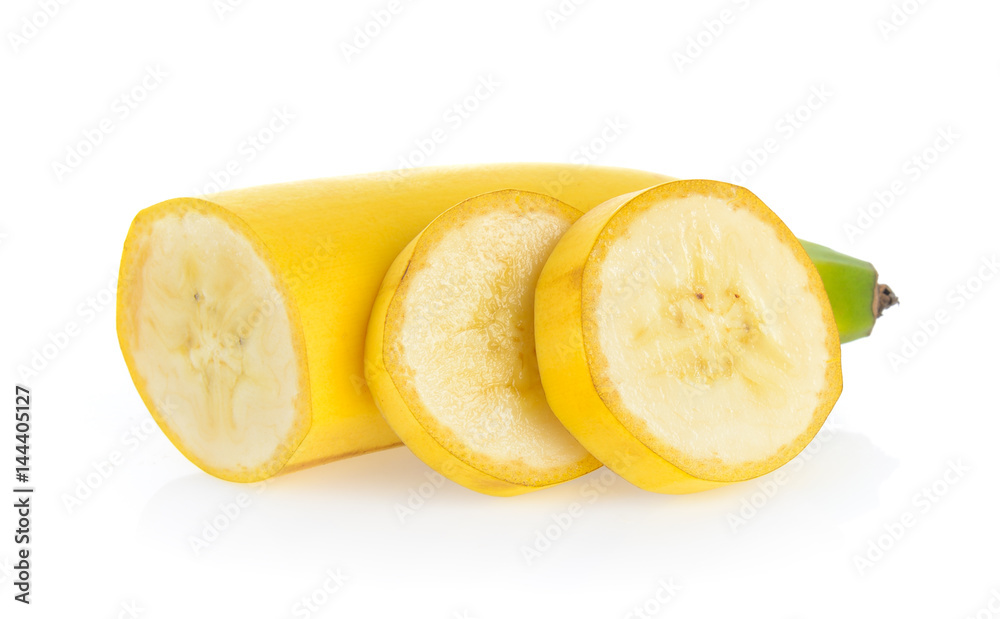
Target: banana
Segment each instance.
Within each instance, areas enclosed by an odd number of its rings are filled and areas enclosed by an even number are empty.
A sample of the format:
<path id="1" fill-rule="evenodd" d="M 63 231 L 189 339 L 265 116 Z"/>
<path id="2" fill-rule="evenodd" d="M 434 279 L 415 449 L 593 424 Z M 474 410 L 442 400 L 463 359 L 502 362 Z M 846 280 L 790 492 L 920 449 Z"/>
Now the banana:
<path id="1" fill-rule="evenodd" d="M 120 347 L 134 384 L 156 422 L 181 453 L 206 472 L 226 480 L 250 482 L 353 455 L 399 445 L 399 441 L 377 409 L 363 381 L 364 337 L 373 302 L 385 272 L 401 249 L 437 215 L 470 196 L 511 187 L 550 194 L 584 210 L 616 195 L 661 183 L 671 177 L 628 169 L 552 164 L 501 164 L 431 168 L 281 184 L 165 201 L 138 213 L 125 240 L 119 278 L 116 322 Z"/>
<path id="2" fill-rule="evenodd" d="M 819 270 L 789 230 L 756 196 L 741 187 L 713 181 L 688 180 L 671 182 L 609 200 L 581 217 L 559 242 L 540 273 L 535 300 L 536 351 L 542 383 L 553 412 L 576 439 L 600 461 L 638 487 L 659 492 L 688 493 L 752 478 L 778 468 L 797 454 L 818 431 L 841 392 L 840 333 Z M 859 311 L 843 321 L 849 338 L 857 333 Z M 871 287 L 866 298 L 838 299 L 836 307 L 851 307 L 871 300 Z M 829 275 L 837 268 L 835 259 L 824 264 Z"/>
<path id="3" fill-rule="evenodd" d="M 557 200 L 537 193 L 508 190 L 483 194 L 460 203 L 430 223 L 397 257 L 386 275 L 375 302 L 367 333 L 365 375 L 375 401 L 391 427 L 417 456 L 446 477 L 481 493 L 504 496 L 524 493 L 574 478 L 601 466 L 561 425 L 547 405 L 535 360 L 533 320 L 534 289 L 538 274 L 554 245 L 583 213 Z"/>
<path id="4" fill-rule="evenodd" d="M 558 164 L 492 164 L 430 168 L 290 183 L 223 192 L 199 198 L 181 198 L 154 205 L 136 215 L 125 241 L 118 284 L 117 326 L 120 348 L 138 393 L 165 434 L 184 455 L 208 473 L 227 480 L 249 482 L 342 458 L 399 445 L 400 440 L 379 414 L 364 379 L 364 337 L 372 305 L 386 270 L 398 253 L 428 222 L 456 203 L 485 192 L 511 188 L 551 195 L 585 211 L 612 197 L 672 180 L 664 175 L 628 169 Z M 873 291 L 837 283 L 845 262 L 831 253 L 817 261 L 822 275 L 837 285 L 832 304 L 853 338 L 870 329 Z M 846 281 L 858 283 L 869 271 L 859 261 Z"/>

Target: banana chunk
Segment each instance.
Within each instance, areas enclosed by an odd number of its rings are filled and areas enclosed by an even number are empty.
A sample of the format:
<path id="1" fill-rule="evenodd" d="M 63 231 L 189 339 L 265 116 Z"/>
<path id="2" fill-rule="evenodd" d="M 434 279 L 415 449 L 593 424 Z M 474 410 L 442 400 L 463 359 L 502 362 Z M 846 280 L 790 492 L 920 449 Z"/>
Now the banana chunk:
<path id="1" fill-rule="evenodd" d="M 598 459 L 637 486 L 661 492 L 689 492 L 756 477 L 778 468 L 797 454 L 818 431 L 841 392 L 840 345 L 836 322 L 820 276 L 805 250 L 781 221 L 750 191 L 726 183 L 693 180 L 672 182 L 607 201 L 582 217 L 557 246 L 541 273 L 536 294 L 536 338 L 541 378 L 553 410 L 573 435 Z"/>
<path id="2" fill-rule="evenodd" d="M 477 491 L 498 495 L 518 494 L 571 479 L 600 466 L 561 425 L 548 406 L 538 372 L 534 349 L 534 288 L 539 273 L 551 249 L 582 213 L 553 198 L 523 191 L 507 190 L 484 194 L 460 203 L 436 219 L 398 256 L 382 284 L 369 325 L 366 353 L 366 377 L 379 408 L 391 426 L 416 455 L 447 477 Z"/>

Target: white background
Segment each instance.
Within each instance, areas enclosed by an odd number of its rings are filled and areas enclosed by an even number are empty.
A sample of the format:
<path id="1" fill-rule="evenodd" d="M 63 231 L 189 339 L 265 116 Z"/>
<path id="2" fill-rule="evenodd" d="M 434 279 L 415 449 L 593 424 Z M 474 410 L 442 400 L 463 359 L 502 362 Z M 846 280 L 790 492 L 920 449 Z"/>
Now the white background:
<path id="1" fill-rule="evenodd" d="M 66 2 L 48 19 L 37 0 L 5 0 L 3 8 L 0 246 L 3 342 L 10 410 L 20 368 L 73 323 L 80 328 L 28 383 L 34 394 L 34 602 L 28 610 L 12 602 L 13 509 L 0 509 L 0 591 L 4 616 L 124 617 L 135 604 L 141 617 L 609 617 L 646 616 L 701 617 L 1000 617 L 998 494 L 997 313 L 1000 282 L 978 279 L 977 268 L 998 254 L 999 5 L 983 0 L 798 2 L 791 0 L 691 2 L 565 1 L 538 2 L 401 1 L 387 25 L 354 53 L 344 47 L 389 2 L 245 1 L 226 12 L 214 0 Z M 222 185 L 232 187 L 397 168 L 440 126 L 447 138 L 422 159 L 426 164 L 570 160 L 649 169 L 677 176 L 732 180 L 734 165 L 750 171 L 741 179 L 799 235 L 872 261 L 903 299 L 868 339 L 844 346 L 845 389 L 822 439 L 778 476 L 682 498 L 649 494 L 600 472 L 550 490 L 505 499 L 480 496 L 448 481 L 401 523 L 396 510 L 427 480 L 428 468 L 402 448 L 279 477 L 262 488 L 228 484 L 197 471 L 155 430 L 141 440 L 125 436 L 151 424 L 117 349 L 111 297 L 124 235 L 135 212 L 164 199 L 199 192 L 234 159 L 240 171 Z M 197 555 L 189 542 L 244 493 L 242 509 L 214 543 Z M 531 565 L 522 555 L 573 502 L 583 510 Z M 251 161 L 242 143 L 269 124 L 276 108 L 295 117 Z M 124 460 L 79 506 L 65 502 L 114 451 Z M 348 578 L 317 612 L 297 613 L 298 601 L 320 591 L 330 569 Z M 13 422 L 2 422 L 0 489 L 6 498 L 13 484 Z M 111 129 L 68 171 L 55 169 L 104 118 Z M 455 104 L 476 108 L 458 123 L 444 120 Z M 472 100 L 478 82 L 493 79 L 496 91 Z M 895 185 L 898 194 L 887 208 L 870 204 Z M 908 514 L 899 540 L 881 536 Z"/>

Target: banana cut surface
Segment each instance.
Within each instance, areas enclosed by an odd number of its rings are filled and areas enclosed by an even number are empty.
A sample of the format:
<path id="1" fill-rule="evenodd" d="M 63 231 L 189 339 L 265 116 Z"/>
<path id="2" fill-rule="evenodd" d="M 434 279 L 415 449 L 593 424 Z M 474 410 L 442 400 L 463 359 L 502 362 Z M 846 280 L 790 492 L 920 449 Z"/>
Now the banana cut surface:
<path id="1" fill-rule="evenodd" d="M 766 474 L 792 459 L 818 431 L 841 391 L 840 338 L 821 277 L 805 250 L 774 213 L 746 189 L 720 182 L 685 179 L 610 200 L 585 214 L 560 241 L 542 270 L 536 293 L 536 338 L 540 375 L 553 411 L 576 438 L 599 460 L 639 487 L 662 492 L 691 492 Z"/>
<path id="2" fill-rule="evenodd" d="M 447 477 L 477 491 L 498 495 L 518 494 L 571 479 L 600 466 L 553 416 L 543 392 L 534 352 L 534 288 L 547 255 L 582 212 L 552 198 L 525 191 L 507 190 L 484 194 L 462 202 L 433 221 L 396 259 L 382 284 L 369 325 L 366 359 L 366 379 L 384 416 L 406 445 L 418 456 Z"/>
<path id="3" fill-rule="evenodd" d="M 133 227 L 130 278 L 121 291 L 119 316 L 131 319 L 123 331 L 123 345 L 142 393 L 153 406 L 159 423 L 168 436 L 193 462 L 221 476 L 237 479 L 266 469 L 271 462 L 286 460 L 311 426 L 308 403 L 309 389 L 302 334 L 283 286 L 271 269 L 265 251 L 240 221 L 221 209 L 193 202 L 160 211 L 157 216 L 138 219 Z"/>

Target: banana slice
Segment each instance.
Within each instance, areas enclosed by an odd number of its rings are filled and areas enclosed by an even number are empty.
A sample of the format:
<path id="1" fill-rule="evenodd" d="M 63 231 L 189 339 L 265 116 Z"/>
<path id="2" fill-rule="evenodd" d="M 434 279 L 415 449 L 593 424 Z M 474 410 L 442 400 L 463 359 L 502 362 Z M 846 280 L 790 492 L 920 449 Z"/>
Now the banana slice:
<path id="1" fill-rule="evenodd" d="M 552 410 L 578 441 L 607 466 L 641 488 L 668 493 L 692 492 L 758 476 L 778 468 L 796 455 L 818 431 L 838 397 L 842 387 L 838 330 L 821 278 L 805 250 L 786 227 L 756 196 L 741 187 L 713 181 L 686 180 L 670 182 L 608 201 L 584 215 L 559 243 L 540 274 L 535 301 L 537 350 L 541 378 Z"/>
<path id="2" fill-rule="evenodd" d="M 554 198 L 522 191 L 507 190 L 484 194 L 460 203 L 436 219 L 403 250 L 388 272 L 377 297 L 369 325 L 366 348 L 366 378 L 376 402 L 391 427 L 418 457 L 447 477 L 474 490 L 493 495 L 519 494 L 571 479 L 597 468 L 600 464 L 575 441 L 549 409 L 539 377 L 534 350 L 533 306 L 535 282 L 548 254 L 581 213 Z"/>

